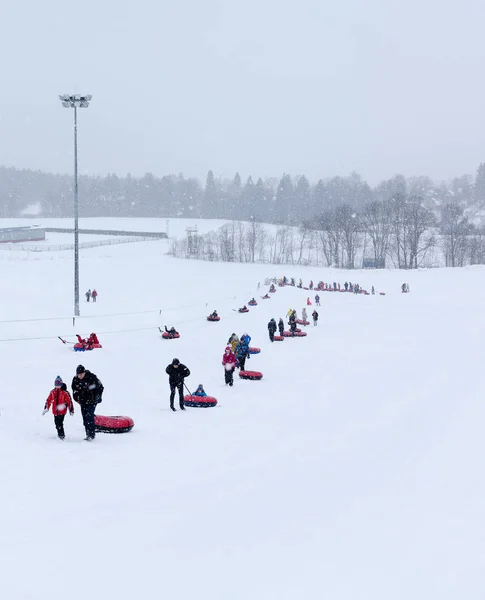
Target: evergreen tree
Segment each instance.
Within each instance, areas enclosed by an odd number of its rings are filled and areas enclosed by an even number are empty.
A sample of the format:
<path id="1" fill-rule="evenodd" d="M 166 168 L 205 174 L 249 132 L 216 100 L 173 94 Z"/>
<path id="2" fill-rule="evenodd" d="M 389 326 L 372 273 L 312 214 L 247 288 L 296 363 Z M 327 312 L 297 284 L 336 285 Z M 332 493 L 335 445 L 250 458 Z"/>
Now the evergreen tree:
<path id="1" fill-rule="evenodd" d="M 298 179 L 295 191 L 294 207 L 295 209 L 292 222 L 294 224 L 299 224 L 308 218 L 312 216 L 312 208 L 310 184 L 306 176 L 302 176 Z"/>
<path id="2" fill-rule="evenodd" d="M 237 171 L 234 178 L 231 186 L 230 189 L 231 196 L 237 198 L 239 197 L 241 193 L 241 189 L 242 185 L 241 178 L 238 172 Z"/>
<path id="3" fill-rule="evenodd" d="M 292 221 L 292 216 L 294 197 L 294 187 L 290 175 L 284 174 L 280 181 L 276 194 L 275 211 L 274 217 L 277 223 L 288 224 Z"/>
<path id="4" fill-rule="evenodd" d="M 313 215 L 319 215 L 329 208 L 326 188 L 324 181 L 320 179 L 315 186 L 312 191 L 312 203 Z"/>
<path id="5" fill-rule="evenodd" d="M 251 176 L 249 176 L 243 190 L 242 199 L 242 220 L 249 220 L 255 217 L 256 206 L 255 205 L 255 187 Z"/>
<path id="6" fill-rule="evenodd" d="M 475 191 L 474 195 L 475 199 L 475 202 L 481 206 L 485 205 L 485 163 L 481 163 L 478 168 L 475 181 Z"/>
<path id="7" fill-rule="evenodd" d="M 202 218 L 215 218 L 219 215 L 217 215 L 218 204 L 217 189 L 213 172 L 210 170 L 207 175 L 202 210 Z"/>
<path id="8" fill-rule="evenodd" d="M 260 176 L 254 188 L 253 199 L 254 197 L 254 216 L 257 221 L 261 221 L 268 220 L 269 222 L 270 208 L 268 205 L 264 184 Z"/>

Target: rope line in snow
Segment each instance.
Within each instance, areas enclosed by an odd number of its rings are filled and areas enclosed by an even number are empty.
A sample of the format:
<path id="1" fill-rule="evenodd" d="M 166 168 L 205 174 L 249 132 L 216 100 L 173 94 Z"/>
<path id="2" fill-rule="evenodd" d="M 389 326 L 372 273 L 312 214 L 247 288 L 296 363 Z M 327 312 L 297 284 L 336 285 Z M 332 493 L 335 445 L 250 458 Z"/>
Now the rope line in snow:
<path id="1" fill-rule="evenodd" d="M 26 337 L 18 338 L 12 338 L 0 339 L 0 342 L 27 341 L 42 340 L 55 339 L 59 339 L 59 337 L 67 338 L 68 337 L 72 337 L 72 333 L 59 336 L 55 335 L 55 336 Z M 110 331 L 98 332 L 98 335 L 108 335 L 110 334 L 121 333 L 139 331 L 153 330 L 156 328 L 152 326 L 150 327 L 139 328 L 116 330 Z"/>
<path id="2" fill-rule="evenodd" d="M 78 319 L 105 318 L 121 316 L 128 316 L 144 314 L 150 314 L 157 313 L 159 316 L 164 311 L 176 310 L 194 308 L 204 305 L 207 307 L 209 303 L 217 302 L 217 300 L 209 300 L 196 304 L 170 307 L 166 307 L 154 310 L 140 311 L 120 313 L 116 313 L 87 315 L 83 315 L 75 317 L 71 316 L 38 318 L 20 319 L 4 320 L 0 320 L 0 324 L 18 323 L 25 322 L 35 322 Z M 229 297 L 224 300 L 235 300 L 234 296 Z"/>

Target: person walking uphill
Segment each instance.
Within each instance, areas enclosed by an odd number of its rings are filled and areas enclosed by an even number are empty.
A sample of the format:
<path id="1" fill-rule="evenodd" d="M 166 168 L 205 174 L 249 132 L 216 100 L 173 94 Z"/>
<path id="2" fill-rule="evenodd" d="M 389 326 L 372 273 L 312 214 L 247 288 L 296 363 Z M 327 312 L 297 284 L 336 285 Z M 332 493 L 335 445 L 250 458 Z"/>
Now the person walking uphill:
<path id="1" fill-rule="evenodd" d="M 169 383 L 171 392 L 170 397 L 170 407 L 172 411 L 176 411 L 174 404 L 176 390 L 178 390 L 179 396 L 179 404 L 181 410 L 185 410 L 183 393 L 184 379 L 190 375 L 190 370 L 184 364 L 180 363 L 179 358 L 174 358 L 171 364 L 167 365 L 166 372 L 169 376 Z"/>
<path id="2" fill-rule="evenodd" d="M 234 354 L 231 350 L 231 346 L 227 346 L 223 355 L 222 359 L 222 363 L 224 370 L 225 383 L 231 387 L 233 386 L 233 377 L 234 371 L 236 367 L 236 359 Z"/>
<path id="3" fill-rule="evenodd" d="M 63 422 L 68 409 L 71 416 L 74 414 L 74 409 L 71 397 L 60 376 L 57 376 L 54 383 L 54 389 L 52 389 L 45 403 L 43 414 L 47 413 L 51 407 L 54 417 L 54 421 L 58 436 L 62 440 L 64 440 L 65 436 Z"/>
<path id="4" fill-rule="evenodd" d="M 73 398 L 80 406 L 86 433 L 85 441 L 91 441 L 95 439 L 95 413 L 96 405 L 102 401 L 102 395 L 104 387 L 96 375 L 88 370 L 82 365 L 78 365 L 76 369 L 76 375 L 72 381 Z"/>
<path id="5" fill-rule="evenodd" d="M 273 317 L 269 322 L 267 327 L 268 327 L 269 334 L 269 338 L 271 342 L 274 342 L 274 336 L 277 329 L 277 325 L 275 320 Z"/>
<path id="6" fill-rule="evenodd" d="M 317 311 L 315 309 L 312 314 L 313 320 L 313 325 L 316 326 L 317 326 L 318 318 L 319 316 Z"/>
<path id="7" fill-rule="evenodd" d="M 245 371 L 245 365 L 246 359 L 250 358 L 249 346 L 246 337 L 242 335 L 240 342 L 237 346 L 234 354 L 237 360 L 237 365 L 241 371 Z"/>
<path id="8" fill-rule="evenodd" d="M 279 335 L 282 336 L 283 336 L 284 328 L 284 323 L 282 318 L 280 318 L 278 324 Z"/>

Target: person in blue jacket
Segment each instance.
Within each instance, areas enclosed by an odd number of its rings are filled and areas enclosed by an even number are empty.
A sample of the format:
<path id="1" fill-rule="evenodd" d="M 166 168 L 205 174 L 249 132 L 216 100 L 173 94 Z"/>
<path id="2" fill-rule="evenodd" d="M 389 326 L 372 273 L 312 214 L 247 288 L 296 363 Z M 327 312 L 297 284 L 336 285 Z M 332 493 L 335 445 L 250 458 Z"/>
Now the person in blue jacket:
<path id="1" fill-rule="evenodd" d="M 235 354 L 237 362 L 237 367 L 241 370 L 245 370 L 245 363 L 246 359 L 250 358 L 249 346 L 247 342 L 243 338 L 247 335 L 245 334 L 241 339 L 235 350 Z"/>
<path id="2" fill-rule="evenodd" d="M 248 346 L 249 346 L 251 340 L 251 336 L 250 336 L 246 333 L 245 333 L 241 336 L 240 341 L 244 343 Z"/>
<path id="3" fill-rule="evenodd" d="M 203 384 L 199 384 L 193 395 L 197 396 L 201 396 L 206 397 L 207 395 L 205 391 L 204 392 Z"/>

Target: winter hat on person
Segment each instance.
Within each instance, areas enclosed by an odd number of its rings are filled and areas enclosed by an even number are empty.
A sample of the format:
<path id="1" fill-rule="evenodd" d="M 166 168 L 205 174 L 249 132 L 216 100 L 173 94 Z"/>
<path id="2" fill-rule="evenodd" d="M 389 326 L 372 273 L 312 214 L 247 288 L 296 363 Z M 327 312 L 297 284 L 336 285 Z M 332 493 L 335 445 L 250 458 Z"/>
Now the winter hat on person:
<path id="1" fill-rule="evenodd" d="M 180 363 L 179 359 L 178 358 L 174 358 L 172 361 L 172 365 L 179 365 Z"/>
<path id="2" fill-rule="evenodd" d="M 59 376 L 57 376 L 55 380 L 54 386 L 57 387 L 61 387 L 63 383 L 63 381 L 61 377 Z"/>
<path id="3" fill-rule="evenodd" d="M 78 365 L 76 369 L 76 374 L 80 374 L 85 372 L 86 371 L 84 366 L 82 365 Z"/>

